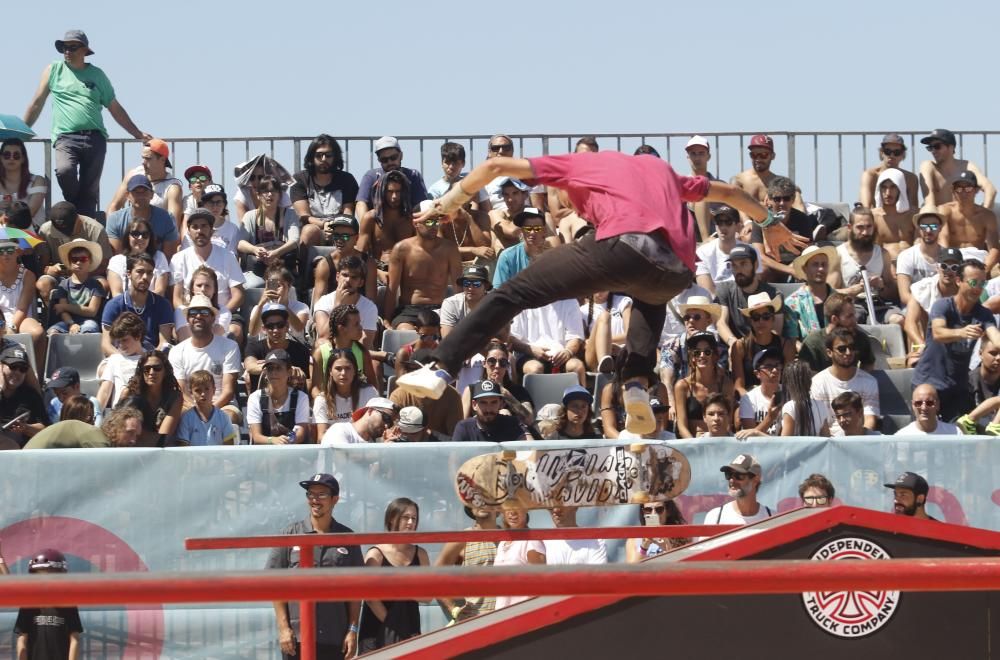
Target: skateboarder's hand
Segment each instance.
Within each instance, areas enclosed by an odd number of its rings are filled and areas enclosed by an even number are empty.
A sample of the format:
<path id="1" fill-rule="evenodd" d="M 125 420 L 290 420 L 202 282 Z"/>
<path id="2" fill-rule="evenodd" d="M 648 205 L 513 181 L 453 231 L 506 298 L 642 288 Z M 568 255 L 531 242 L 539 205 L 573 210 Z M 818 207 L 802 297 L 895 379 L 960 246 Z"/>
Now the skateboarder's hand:
<path id="1" fill-rule="evenodd" d="M 775 259 L 780 259 L 780 251 L 782 248 L 791 253 L 798 255 L 804 248 L 810 244 L 809 240 L 792 232 L 782 222 L 777 222 L 767 227 L 762 229 L 765 252 Z"/>
<path id="2" fill-rule="evenodd" d="M 279 644 L 283 653 L 287 655 L 295 655 L 295 635 L 290 626 L 279 630 Z"/>

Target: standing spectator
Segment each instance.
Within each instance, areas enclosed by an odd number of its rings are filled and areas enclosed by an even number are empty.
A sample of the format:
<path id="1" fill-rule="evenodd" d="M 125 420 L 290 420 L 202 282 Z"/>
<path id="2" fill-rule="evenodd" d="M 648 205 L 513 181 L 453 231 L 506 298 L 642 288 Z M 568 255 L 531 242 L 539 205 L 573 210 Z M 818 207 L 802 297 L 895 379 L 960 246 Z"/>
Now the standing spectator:
<path id="1" fill-rule="evenodd" d="M 398 171 L 405 176 L 408 182 L 409 208 L 415 208 L 428 197 L 424 181 L 420 172 L 416 170 L 402 166 L 403 153 L 396 138 L 389 136 L 384 136 L 374 142 L 374 154 L 380 165 L 380 169 L 376 168 L 371 169 L 364 174 L 360 183 L 355 210 L 355 215 L 362 219 L 373 205 L 373 189 L 378 178 L 389 172 Z"/>
<path id="2" fill-rule="evenodd" d="M 785 365 L 782 379 L 787 399 L 781 410 L 781 435 L 802 437 L 829 436 L 828 420 L 829 414 L 826 404 L 811 398 L 811 387 L 813 372 L 807 362 L 797 360 Z"/>
<path id="3" fill-rule="evenodd" d="M 330 357 L 327 370 L 319 387 L 321 393 L 315 396 L 313 403 L 313 418 L 316 425 L 317 437 L 322 438 L 330 426 L 335 423 L 349 422 L 354 411 L 367 405 L 369 401 L 378 396 L 374 387 L 363 384 L 357 367 L 349 351 L 337 350 Z M 400 425 L 402 427 L 402 411 Z"/>
<path id="4" fill-rule="evenodd" d="M 853 391 L 843 391 L 833 399 L 830 405 L 835 423 L 831 428 L 831 437 L 843 437 L 881 435 L 881 433 L 869 428 L 864 428 L 867 417 L 861 395 Z"/>
<path id="5" fill-rule="evenodd" d="M 994 345 L 1000 345 L 1000 333 L 997 329 L 994 316 L 979 301 L 988 278 L 983 263 L 975 260 L 966 260 L 961 263 L 959 287 L 955 296 L 938 300 L 931 308 L 929 316 L 930 323 L 925 340 L 925 347 L 913 373 L 913 383 L 917 385 L 926 383 L 935 387 L 940 398 L 942 418 L 950 420 L 970 410 L 973 399 L 969 384 L 970 362 L 975 344 L 985 334 Z"/>
<path id="6" fill-rule="evenodd" d="M 182 198 L 182 204 L 184 216 L 184 220 L 181 226 L 182 230 L 186 225 L 188 215 L 196 209 L 204 206 L 202 203 L 202 197 L 205 187 L 213 182 L 213 176 L 209 167 L 201 164 L 196 164 L 187 168 L 184 173 L 184 178 L 189 184 L 190 193 Z"/>
<path id="7" fill-rule="evenodd" d="M 836 396 L 845 392 L 854 392 L 860 394 L 864 404 L 864 427 L 873 430 L 877 427 L 879 412 L 879 403 L 878 384 L 874 377 L 865 371 L 859 369 L 854 337 L 847 329 L 839 328 L 826 335 L 825 344 L 828 359 L 832 365 L 814 375 L 810 392 L 812 398 L 826 405 L 826 417 L 834 417 L 832 403 Z M 831 430 L 835 435 L 838 429 L 835 425 Z"/>
<path id="8" fill-rule="evenodd" d="M 44 328 L 34 317 L 36 290 L 36 279 L 34 274 L 23 265 L 19 264 L 17 258 L 18 250 L 17 243 L 9 240 L 0 240 L 0 311 L 4 319 L 5 332 L 13 334 L 21 333 L 29 334 L 32 338 L 37 364 L 43 364 L 46 344 Z"/>
<path id="9" fill-rule="evenodd" d="M 82 334 L 97 333 L 101 330 L 97 317 L 107 295 L 105 289 L 97 278 L 91 276 L 93 264 L 101 264 L 103 257 L 100 246 L 84 239 L 75 239 L 59 247 L 60 261 L 66 266 L 70 274 L 60 282 L 58 287 L 52 291 L 49 299 L 51 312 L 60 320 L 52 324 L 46 333 L 50 336 L 56 334 Z"/>
<path id="10" fill-rule="evenodd" d="M 730 401 L 735 401 L 735 387 L 732 378 L 719 366 L 718 353 L 718 343 L 714 335 L 706 332 L 692 335 L 687 341 L 687 348 L 689 363 L 689 372 L 685 378 L 678 380 L 674 388 L 674 407 L 677 419 L 677 435 L 682 438 L 690 438 L 695 437 L 706 430 L 705 417 L 705 406 L 710 395 L 714 393 L 721 393 Z M 607 438 L 607 424 L 604 431 Z"/>
<path id="11" fill-rule="evenodd" d="M 765 293 L 749 296 L 747 307 L 740 310 L 741 314 L 750 319 L 751 332 L 745 335 L 731 346 L 730 362 L 736 391 L 741 396 L 746 394 L 751 388 L 759 383 L 753 361 L 760 351 L 770 349 L 782 355 L 784 362 L 791 362 L 795 357 L 796 353 L 794 341 L 784 338 L 775 330 L 776 326 L 775 319 L 782 306 L 780 298 L 772 299 Z"/>
<path id="12" fill-rule="evenodd" d="M 90 265 L 91 274 L 101 280 L 105 276 L 107 260 L 116 252 L 112 247 L 103 226 L 91 218 L 79 215 L 75 207 L 68 202 L 60 202 L 52 206 L 49 216 L 49 220 L 40 227 L 39 234 L 46 242 L 37 248 L 44 270 L 37 282 L 38 295 L 47 306 L 50 292 L 58 285 L 60 278 L 68 277 L 70 273 L 69 269 L 59 261 L 60 249 L 63 245 L 77 239 L 82 239 L 98 244 L 103 259 Z"/>
<path id="13" fill-rule="evenodd" d="M 142 319 L 134 312 L 124 312 L 112 323 L 109 333 L 110 341 L 118 349 L 106 359 L 98 370 L 101 385 L 97 397 L 102 410 L 107 407 L 115 407 L 121 399 L 128 383 L 133 379 L 139 361 L 144 353 L 142 342 L 145 329 Z"/>
<path id="14" fill-rule="evenodd" d="M 957 248 L 941 248 L 937 266 L 938 273 L 928 278 L 922 279 L 911 287 L 911 299 L 906 311 L 906 320 L 904 326 L 906 337 L 911 343 L 910 356 L 919 358 L 923 351 L 930 310 L 938 300 L 956 295 L 959 288 L 959 272 L 962 268 L 963 256 Z"/>
<path id="15" fill-rule="evenodd" d="M 444 545 L 435 562 L 435 566 L 492 566 L 496 555 L 497 545 L 494 541 L 450 542 Z M 462 599 L 455 599 L 444 597 L 438 599 L 453 621 L 457 622 L 495 610 L 495 597 L 488 597 L 466 597 Z M 466 515 L 474 521 L 471 530 L 497 530 L 497 512 L 485 509 L 464 507 Z"/>
<path id="16" fill-rule="evenodd" d="M 269 352 L 263 361 L 263 371 L 260 387 L 249 396 L 247 404 L 247 420 L 252 444 L 301 444 L 311 437 L 309 397 L 305 392 L 289 386 L 289 354 L 281 348 Z"/>
<path id="17" fill-rule="evenodd" d="M 734 280 L 730 258 L 731 251 L 738 245 L 736 234 L 741 222 L 738 211 L 726 205 L 718 205 L 710 211 L 716 227 L 716 238 L 706 240 L 697 249 L 696 279 L 697 283 L 715 295 L 717 283 Z M 762 272 L 759 261 L 755 259 L 758 264 L 757 271 Z M 699 201 L 696 206 L 705 203 Z"/>
<path id="18" fill-rule="evenodd" d="M 691 538 L 671 537 L 655 537 L 658 531 L 655 527 L 669 525 L 683 525 L 687 524 L 680 510 L 675 501 L 669 500 L 662 502 L 653 502 L 638 505 L 638 516 L 640 525 L 650 527 L 649 533 L 651 537 L 633 538 L 626 540 L 626 563 L 636 563 L 690 543 Z"/>
<path id="19" fill-rule="evenodd" d="M 814 240 L 819 226 L 816 219 L 800 210 L 801 200 L 794 182 L 790 178 L 776 176 L 767 185 L 767 195 L 765 204 L 793 234 L 799 236 L 808 244 Z M 765 269 L 764 278 L 772 282 L 784 282 L 794 274 L 790 264 L 798 253 L 781 248 L 777 254 L 769 254 L 764 243 L 762 227 L 755 225 L 752 234 L 751 243 L 760 255 Z"/>
<path id="20" fill-rule="evenodd" d="M 782 371 L 786 360 L 781 352 L 773 349 L 762 349 L 755 354 L 752 363 L 754 373 L 758 384 L 740 397 L 739 412 L 741 428 L 735 435 L 740 440 L 759 436 L 770 437 L 780 435 L 782 422 L 782 407 L 785 399 L 781 384 Z"/>
<path id="21" fill-rule="evenodd" d="M 227 416 L 213 404 L 215 393 L 215 383 L 212 374 L 204 370 L 199 370 L 191 375 L 190 384 L 194 405 L 181 416 L 177 432 L 177 440 L 185 446 L 208 446 L 231 445 L 236 442 L 238 434 Z"/>
<path id="22" fill-rule="evenodd" d="M 0 352 L 0 374 L 2 374 L 2 386 L 0 386 L 0 425 L 6 425 L 3 434 L 17 442 L 19 446 L 24 446 L 26 442 L 50 423 L 39 391 L 27 383 L 25 377 L 29 368 L 28 355 L 19 344 L 14 346 L 9 345 Z"/>
<path id="23" fill-rule="evenodd" d="M 54 61 L 43 71 L 40 84 L 24 115 L 24 121 L 30 126 L 35 123 L 50 92 L 53 97 L 53 146 L 57 179 L 64 199 L 88 215 L 94 215 L 98 209 L 100 193 L 99 187 L 106 149 L 107 133 L 101 115 L 101 108 L 106 107 L 119 125 L 134 138 L 146 142 L 153 140 L 152 136 L 139 130 L 118 101 L 110 81 L 101 69 L 85 62 L 86 56 L 94 54 L 85 33 L 79 30 L 68 30 L 62 40 L 55 40 L 56 51 L 63 55 L 63 59 Z"/>
<path id="24" fill-rule="evenodd" d="M 273 266 L 282 266 L 294 271 L 298 258 L 297 249 L 300 243 L 300 221 L 292 207 L 279 207 L 282 190 L 280 182 L 275 177 L 264 177 L 258 184 L 257 191 L 258 199 L 257 208 L 247 213 L 242 219 L 242 235 L 235 244 L 239 253 L 243 255 L 248 267 L 244 274 L 247 288 L 259 288 L 265 284 L 265 271 Z"/>
<path id="25" fill-rule="evenodd" d="M 121 295 L 129 286 L 127 262 L 129 257 L 144 254 L 149 255 L 153 260 L 152 281 L 146 286 L 159 296 L 166 296 L 172 274 L 167 257 L 159 248 L 149 221 L 140 218 L 132 220 L 127 229 L 127 243 L 108 261 L 107 276 L 111 296 Z"/>
<path id="26" fill-rule="evenodd" d="M 48 402 L 46 411 L 50 420 L 63 420 L 62 413 L 68 401 L 76 397 L 81 397 L 92 405 L 91 418 L 90 423 L 97 426 L 101 425 L 103 408 L 95 397 L 81 395 L 80 378 L 79 372 L 74 367 L 60 367 L 53 372 L 47 384 L 52 393 L 52 399 Z"/>
<path id="27" fill-rule="evenodd" d="M 729 463 L 719 468 L 727 481 L 729 496 L 734 498 L 731 502 L 708 511 L 704 519 L 704 524 L 723 525 L 744 525 L 754 523 L 773 516 L 772 510 L 758 501 L 757 496 L 762 480 L 762 467 L 754 456 L 749 454 L 740 454 Z"/>
<path id="28" fill-rule="evenodd" d="M 127 249 L 136 249 L 130 240 L 134 222 L 141 220 L 145 222 L 147 231 L 152 231 L 151 235 L 146 236 L 149 243 L 143 250 L 152 252 L 156 245 L 162 245 L 165 257 L 169 259 L 177 251 L 180 240 L 180 236 L 177 224 L 168 211 L 161 207 L 151 204 L 154 197 L 153 185 L 146 173 L 138 173 L 131 176 L 126 183 L 127 197 L 129 204 L 109 215 L 106 222 L 107 238 L 114 250 L 113 254 L 120 254 Z"/>
<path id="29" fill-rule="evenodd" d="M 711 180 L 719 180 L 709 171 L 708 166 L 711 156 L 709 141 L 701 135 L 695 135 L 686 143 L 685 150 L 690 167 L 692 176 L 703 176 Z M 712 232 L 711 218 L 716 220 L 716 228 L 718 228 L 718 218 L 717 214 L 718 206 L 703 201 L 688 204 L 688 208 L 694 216 L 699 242 L 707 242 Z M 735 210 L 731 209 L 736 216 L 737 224 L 739 220 L 739 215 Z"/>
<path id="30" fill-rule="evenodd" d="M 257 389 L 264 366 L 265 357 L 272 351 L 279 350 L 286 351 L 289 357 L 290 382 L 299 389 L 304 388 L 310 368 L 310 353 L 308 347 L 300 342 L 289 337 L 289 321 L 292 316 L 283 304 L 267 302 L 261 305 L 264 309 L 259 312 L 260 325 L 264 335 L 263 339 L 252 336 L 248 342 L 244 358 L 244 366 L 250 378 L 249 387 L 253 390 Z"/>
<path id="31" fill-rule="evenodd" d="M 150 204 L 168 211 L 175 226 L 179 230 L 183 219 L 182 198 L 182 182 L 173 176 L 169 156 L 170 152 L 168 144 L 164 140 L 154 138 L 144 144 L 141 153 L 142 164 L 126 173 L 108 208 L 109 215 L 123 207 L 127 196 L 127 183 L 136 175 L 144 174 L 152 184 L 153 195 Z"/>
<path id="32" fill-rule="evenodd" d="M 840 267 L 832 271 L 828 280 L 835 289 L 855 300 L 859 318 L 870 324 L 884 323 L 901 325 L 903 321 L 902 311 L 894 304 L 898 302 L 898 295 L 891 267 L 891 258 L 887 251 L 875 243 L 875 227 L 874 218 L 870 209 L 855 207 L 849 218 L 849 240 L 837 247 Z M 872 304 L 879 318 L 868 319 L 868 307 L 864 301 L 867 294 L 862 280 L 865 270 L 869 275 L 869 282 L 873 296 Z"/>
<path id="33" fill-rule="evenodd" d="M 546 564 L 545 547 L 543 541 L 531 540 L 523 541 L 501 541 L 497 546 L 496 555 L 493 566 L 522 566 L 536 564 Z M 503 510 L 503 529 L 526 529 L 529 521 L 529 514 L 525 509 L 512 508 Z M 497 610 L 527 600 L 528 596 L 497 596 L 495 606 Z"/>
<path id="34" fill-rule="evenodd" d="M 39 608 L 19 608 L 13 632 L 17 635 L 16 652 L 18 660 L 58 658 L 69 660 L 77 660 L 80 656 L 80 636 L 83 631 L 78 609 L 74 607 L 43 607 Z M 43 549 L 28 561 L 29 574 L 67 573 L 67 562 L 65 556 L 56 549 Z"/>
<path id="35" fill-rule="evenodd" d="M 546 564 L 553 565 L 600 565 L 608 562 L 605 540 L 599 539 L 580 539 L 576 540 L 556 539 L 548 539 L 544 541 Z M 576 517 L 578 507 L 568 506 L 558 506 L 548 509 L 553 523 L 556 528 L 578 528 Z"/>
<path id="36" fill-rule="evenodd" d="M 13 202 L 18 201 L 26 203 L 33 224 L 37 227 L 44 223 L 44 210 L 46 195 L 48 191 L 48 181 L 44 175 L 31 174 L 27 151 L 22 140 L 15 138 L 7 138 L 0 143 L 0 155 L 3 159 L 0 163 L 0 213 L 9 211 Z"/>
<path id="37" fill-rule="evenodd" d="M 875 241 L 884 248 L 894 263 L 900 252 L 914 244 L 915 225 L 912 220 L 916 210 L 906 199 L 908 191 L 903 173 L 899 170 L 891 168 L 884 171 L 879 177 L 876 183 L 878 194 L 877 204 L 872 210 L 875 226 Z"/>
<path id="38" fill-rule="evenodd" d="M 401 601 L 386 601 L 367 599 L 363 603 L 359 637 L 359 652 L 364 653 L 417 636 L 421 633 L 419 603 L 413 600 Z M 403 543 L 399 544 L 378 544 L 369 549 L 365 556 L 365 567 L 391 567 L 428 566 L 430 562 L 426 550 L 414 544 Z M 417 532 L 419 520 L 418 504 L 409 498 L 401 497 L 390 502 L 385 511 L 385 532 Z"/>
<path id="39" fill-rule="evenodd" d="M 181 417 L 183 396 L 172 367 L 165 354 L 160 350 L 149 350 L 140 358 L 132 378 L 127 385 L 124 396 L 131 398 L 139 398 L 150 412 L 149 418 L 144 416 L 142 430 L 142 445 L 147 446 L 164 446 L 169 438 L 173 438 Z"/>
<path id="40" fill-rule="evenodd" d="M 945 435 L 949 436 L 962 435 L 962 431 L 954 424 L 939 420 L 938 413 L 940 402 L 937 392 L 931 384 L 922 384 L 914 388 L 911 399 L 912 411 L 914 415 L 915 421 L 898 430 L 895 435 L 905 436 L 926 435 Z"/>
<path id="41" fill-rule="evenodd" d="M 899 198 L 911 208 L 917 208 L 918 180 L 914 173 L 899 167 L 900 163 L 906 156 L 907 147 L 903 138 L 895 133 L 885 135 L 881 142 L 879 150 L 880 164 L 862 171 L 859 196 L 860 203 L 867 208 L 875 208 L 877 204 L 876 197 L 879 191 L 878 178 L 889 169 L 895 169 L 902 175 L 906 193 Z"/>
<path id="42" fill-rule="evenodd" d="M 857 311 L 854 301 L 846 295 L 839 293 L 830 293 L 823 305 L 823 313 L 826 320 L 825 327 L 809 333 L 803 341 L 799 351 L 798 358 L 808 363 L 814 372 L 823 370 L 831 365 L 826 348 L 826 340 L 836 329 L 843 329 L 851 333 L 854 339 L 855 358 L 866 371 L 874 370 L 875 358 L 868 334 L 859 328 L 857 322 Z"/>
<path id="43" fill-rule="evenodd" d="M 798 491 L 803 507 L 810 508 L 828 507 L 833 505 L 835 494 L 835 487 L 823 474 L 813 473 L 800 484 Z"/>
<path id="44" fill-rule="evenodd" d="M 354 411 L 351 417 L 351 421 L 342 422 L 331 425 L 322 437 L 320 444 L 327 446 L 338 446 L 350 444 L 381 442 L 385 431 L 395 423 L 397 407 L 392 401 L 380 397 L 376 397 L 371 399 L 363 406 Z"/>
<path id="45" fill-rule="evenodd" d="M 137 314 L 144 324 L 143 347 L 149 350 L 155 348 L 163 349 L 170 345 L 174 326 L 174 314 L 168 299 L 150 290 L 150 285 L 156 273 L 155 261 L 147 252 L 128 256 L 125 262 L 126 280 L 129 284 L 128 288 L 107 302 L 102 313 L 102 348 L 105 355 L 111 355 L 114 351 L 110 328 L 123 313 L 128 312 Z"/>
<path id="46" fill-rule="evenodd" d="M 894 495 L 893 509 L 895 514 L 902 515 L 928 520 L 937 520 L 927 514 L 925 508 L 927 496 L 929 492 L 929 485 L 924 477 L 912 472 L 904 472 L 892 483 L 883 484 L 887 488 L 893 489 Z"/>
<path id="47" fill-rule="evenodd" d="M 333 229 L 329 220 L 343 214 L 353 215 L 359 188 L 355 177 L 344 169 L 345 165 L 342 150 L 336 139 L 325 133 L 315 137 L 308 146 L 303 159 L 303 169 L 294 175 L 289 197 L 295 214 L 301 224 L 302 264 L 307 256 L 308 246 L 330 244 Z"/>
<path id="48" fill-rule="evenodd" d="M 811 333 L 825 328 L 826 320 L 823 310 L 824 303 L 834 291 L 827 280 L 831 269 L 839 269 L 839 258 L 835 247 L 829 246 L 820 247 L 814 245 L 806 248 L 792 263 L 792 268 L 797 280 L 803 281 L 803 285 L 783 300 L 789 313 L 785 316 L 782 336 L 789 339 L 803 339 Z"/>
<path id="49" fill-rule="evenodd" d="M 908 306 L 911 299 L 911 286 L 923 279 L 933 276 L 937 271 L 937 266 L 942 247 L 939 238 L 943 223 L 943 219 L 937 208 L 924 206 L 914 217 L 914 223 L 917 229 L 916 244 L 902 251 L 897 258 L 896 267 L 897 286 L 901 303 Z"/>
<path id="50" fill-rule="evenodd" d="M 345 659 L 353 658 L 357 650 L 357 640 L 361 603 L 357 601 L 344 602 L 320 602 L 315 604 L 316 640 L 315 658 Z M 334 519 L 333 510 L 339 500 L 340 484 L 331 474 L 319 473 L 298 483 L 305 489 L 310 514 L 307 519 L 293 523 L 283 530 L 282 534 L 301 534 L 305 533 L 334 534 L 352 533 L 352 530 Z M 300 657 L 301 648 L 296 631 L 299 620 L 298 602 L 276 601 L 274 605 L 283 660 L 289 660 Z M 307 549 L 313 553 L 316 566 L 320 568 L 361 567 L 364 562 L 360 547 L 336 545 L 336 537 L 331 537 L 331 544 Z M 292 547 L 272 549 L 266 567 L 270 569 L 298 568 L 300 551 L 294 553 Z"/>
<path id="51" fill-rule="evenodd" d="M 484 379 L 475 385 L 472 395 L 472 405 L 475 416 L 461 421 L 454 427 L 453 441 L 458 442 L 468 441 L 491 442 L 502 442 L 529 439 L 519 422 L 514 416 L 498 414 L 503 400 L 500 383 Z"/>
<path id="52" fill-rule="evenodd" d="M 920 140 L 932 155 L 932 159 L 923 161 L 919 168 L 920 183 L 926 206 L 940 206 L 952 200 L 952 184 L 961 172 L 968 171 L 973 173 L 982 184 L 984 195 L 983 207 L 993 208 L 997 190 L 975 164 L 970 161 L 955 158 L 956 140 L 954 133 L 946 129 L 936 129 Z"/>
<path id="53" fill-rule="evenodd" d="M 731 346 L 740 338 L 751 332 L 749 320 L 741 314 L 740 310 L 746 308 L 749 297 L 756 294 L 765 293 L 772 299 L 781 297 L 772 285 L 763 281 L 758 273 L 758 251 L 753 246 L 739 243 L 728 253 L 734 280 L 717 283 L 716 292 L 716 299 L 722 306 L 722 315 L 716 323 L 719 335 L 727 346 Z M 777 322 L 777 327 L 781 327 L 785 317 L 781 316 Z"/>

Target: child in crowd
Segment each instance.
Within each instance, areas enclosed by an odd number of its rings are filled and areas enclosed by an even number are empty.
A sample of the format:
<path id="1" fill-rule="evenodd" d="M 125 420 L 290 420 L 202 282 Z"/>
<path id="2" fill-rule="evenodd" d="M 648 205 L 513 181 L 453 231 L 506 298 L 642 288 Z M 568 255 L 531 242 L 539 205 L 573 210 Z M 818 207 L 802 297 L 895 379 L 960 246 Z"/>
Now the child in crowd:
<path id="1" fill-rule="evenodd" d="M 80 656 L 80 637 L 83 629 L 78 609 L 74 607 L 46 607 L 20 608 L 14 628 L 16 639 L 16 657 L 20 660 L 40 658 L 57 658 L 71 660 L 77 660 Z M 47 549 L 41 551 L 28 561 L 28 570 L 31 574 L 67 573 L 67 562 L 65 556 L 57 550 Z"/>
<path id="2" fill-rule="evenodd" d="M 142 341 L 145 331 L 145 325 L 141 318 L 133 312 L 123 312 L 113 323 L 109 332 L 112 343 L 117 347 L 117 351 L 106 358 L 98 368 L 98 376 L 102 383 L 98 391 L 97 398 L 100 410 L 116 405 L 136 371 L 138 363 L 144 352 Z"/>
<path id="3" fill-rule="evenodd" d="M 211 373 L 205 370 L 198 370 L 191 375 L 190 384 L 194 406 L 186 411 L 181 417 L 176 437 L 179 444 L 194 446 L 203 446 L 230 445 L 236 443 L 237 433 L 228 416 L 213 405 L 215 394 L 215 380 Z"/>
<path id="4" fill-rule="evenodd" d="M 331 341 L 318 341 L 313 353 L 313 365 L 311 377 L 312 394 L 314 398 L 322 393 L 322 389 L 325 382 L 324 375 L 327 371 L 330 358 L 335 349 L 346 349 L 350 350 L 363 385 L 378 386 L 379 382 L 369 352 L 361 342 L 363 334 L 360 313 L 356 306 L 348 304 L 342 304 L 334 308 L 330 313 L 329 322 Z"/>
<path id="5" fill-rule="evenodd" d="M 61 280 L 57 288 L 52 291 L 50 298 L 51 312 L 59 318 L 48 330 L 48 335 L 60 334 L 97 333 L 102 330 L 97 318 L 107 293 L 98 279 L 88 275 L 101 264 L 103 257 L 102 248 L 96 243 L 79 238 L 60 246 L 59 251 L 60 260 L 69 270 L 70 276 Z"/>

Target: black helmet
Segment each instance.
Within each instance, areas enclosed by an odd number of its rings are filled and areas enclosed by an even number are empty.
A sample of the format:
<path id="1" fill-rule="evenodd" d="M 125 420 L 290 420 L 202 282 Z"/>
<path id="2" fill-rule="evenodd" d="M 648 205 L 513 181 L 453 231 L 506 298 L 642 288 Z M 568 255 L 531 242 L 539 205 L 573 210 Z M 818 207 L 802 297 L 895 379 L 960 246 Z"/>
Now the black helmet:
<path id="1" fill-rule="evenodd" d="M 60 551 L 53 549 L 43 549 L 29 560 L 29 573 L 45 569 L 62 572 L 67 572 L 67 562 L 65 557 Z"/>

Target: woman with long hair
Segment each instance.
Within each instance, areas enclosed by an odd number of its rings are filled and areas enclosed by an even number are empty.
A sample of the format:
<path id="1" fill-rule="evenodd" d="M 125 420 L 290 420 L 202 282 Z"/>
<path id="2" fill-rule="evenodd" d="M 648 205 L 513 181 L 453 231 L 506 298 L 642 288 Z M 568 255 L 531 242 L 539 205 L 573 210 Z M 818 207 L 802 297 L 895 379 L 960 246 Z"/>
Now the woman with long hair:
<path id="1" fill-rule="evenodd" d="M 650 528 L 648 537 L 628 539 L 626 543 L 626 562 L 635 563 L 660 554 L 669 550 L 689 544 L 693 539 L 686 538 L 658 537 L 655 527 L 669 525 L 682 525 L 687 524 L 678 506 L 673 500 L 662 502 L 653 502 L 637 505 L 639 524 Z"/>
<path id="2" fill-rule="evenodd" d="M 163 445 L 174 436 L 181 417 L 183 397 L 170 363 L 163 352 L 159 350 L 146 351 L 140 358 L 133 376 L 126 386 L 122 398 L 134 396 L 143 400 L 148 406 L 151 413 L 148 419 L 144 419 L 141 445 L 146 446 Z"/>
<path id="3" fill-rule="evenodd" d="M 94 404 L 87 395 L 77 394 L 67 399 L 60 412 L 59 421 L 74 420 L 79 420 L 91 425 L 95 425 L 95 415 Z"/>
<path id="4" fill-rule="evenodd" d="M 365 600 L 362 610 L 358 647 L 360 653 L 377 649 L 419 635 L 421 631 L 419 605 L 417 601 L 393 601 Z M 410 543 L 379 544 L 369 549 L 365 557 L 365 566 L 370 568 L 429 566 L 429 558 L 425 549 Z M 386 508 L 384 522 L 386 532 L 417 532 L 419 520 L 419 506 L 409 498 L 401 497 L 393 500 Z"/>
<path id="5" fill-rule="evenodd" d="M 785 365 L 782 377 L 787 399 L 781 410 L 781 435 L 806 437 L 813 436 L 829 436 L 829 421 L 825 406 L 811 397 L 812 369 L 806 361 L 797 360 Z"/>
<path id="6" fill-rule="evenodd" d="M 316 427 L 317 438 L 321 438 L 331 424 L 351 421 L 352 412 L 366 405 L 371 398 L 379 396 L 375 388 L 362 383 L 356 364 L 349 349 L 334 349 L 330 356 L 322 384 L 322 393 L 316 396 L 313 403 L 313 416 Z"/>
<path id="7" fill-rule="evenodd" d="M 594 439 L 598 437 L 591 421 L 591 410 L 593 402 L 593 397 L 583 386 L 575 385 L 566 389 L 563 394 L 561 408 L 557 424 L 557 438 L 568 439 Z"/>
<path id="8" fill-rule="evenodd" d="M 242 227 L 249 239 L 238 240 L 237 251 L 244 256 L 246 288 L 259 288 L 264 286 L 265 271 L 273 265 L 282 264 L 294 273 L 300 234 L 300 221 L 291 205 L 281 206 L 283 187 L 275 176 L 267 175 L 257 182 L 255 193 L 257 197 L 256 208 L 247 212 L 241 219 Z"/>
<path id="9" fill-rule="evenodd" d="M 314 397 L 321 393 L 330 358 L 336 348 L 350 351 L 363 384 L 375 386 L 379 383 L 369 352 L 361 342 L 363 334 L 360 313 L 356 306 L 348 304 L 342 304 L 331 310 L 329 323 L 330 331 L 330 341 L 319 342 L 313 352 L 313 362 L 311 378 L 311 385 Z"/>
<path id="10" fill-rule="evenodd" d="M 146 253 L 152 256 L 154 260 L 153 280 L 150 285 L 149 290 L 161 296 L 166 296 L 171 277 L 171 268 L 163 252 L 158 249 L 157 241 L 150 222 L 146 219 L 136 218 L 127 227 L 127 242 L 123 251 L 111 257 L 107 269 L 107 277 L 112 297 L 129 290 L 130 284 L 127 272 L 127 260 L 129 256 Z"/>
<path id="11" fill-rule="evenodd" d="M 720 367 L 717 348 L 719 342 L 713 334 L 705 332 L 693 334 L 686 342 L 688 352 L 689 374 L 676 382 L 674 399 L 677 421 L 677 437 L 682 438 L 693 438 L 707 430 L 704 416 L 706 401 L 712 393 L 721 393 L 730 401 L 735 401 L 735 388 L 732 378 Z"/>
<path id="12" fill-rule="evenodd" d="M 500 384 L 503 401 L 502 407 L 518 417 L 521 422 L 529 427 L 534 421 L 533 402 L 528 392 L 511 378 L 511 367 L 512 363 L 507 345 L 498 339 L 493 338 L 486 348 L 481 380 L 490 380 Z M 472 416 L 471 398 L 473 384 L 469 384 L 462 393 L 463 415 L 466 419 Z"/>
<path id="13" fill-rule="evenodd" d="M 28 155 L 23 141 L 16 138 L 9 138 L 0 143 L 0 212 L 3 212 L 10 201 L 23 201 L 28 205 L 32 218 L 32 223 L 36 228 L 45 222 L 44 202 L 48 191 L 48 180 L 43 176 L 30 173 Z"/>

